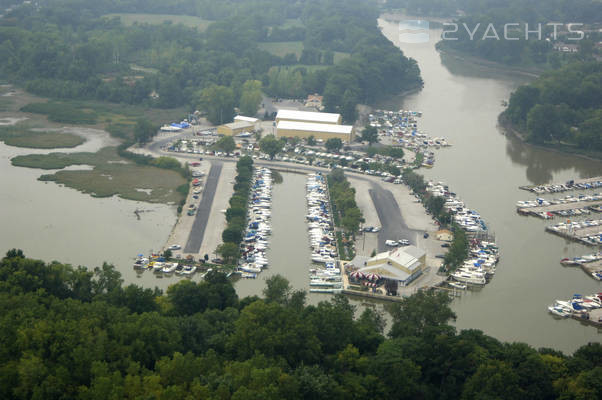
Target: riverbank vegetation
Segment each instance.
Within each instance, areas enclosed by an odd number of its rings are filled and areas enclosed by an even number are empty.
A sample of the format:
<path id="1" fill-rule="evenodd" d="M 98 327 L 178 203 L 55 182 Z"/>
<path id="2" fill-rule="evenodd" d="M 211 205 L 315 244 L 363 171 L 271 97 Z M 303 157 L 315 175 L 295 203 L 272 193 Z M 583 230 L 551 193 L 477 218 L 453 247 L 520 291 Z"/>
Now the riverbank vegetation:
<path id="1" fill-rule="evenodd" d="M 71 133 L 56 131 L 42 130 L 34 130 L 23 124 L 19 124 L 15 126 L 6 126 L 0 127 L 0 141 L 4 141 L 6 145 L 17 147 L 43 149 L 70 148 L 76 147 L 84 143 L 85 139 L 78 135 Z"/>
<path id="2" fill-rule="evenodd" d="M 52 181 L 67 186 L 96 197 L 108 197 L 116 195 L 123 198 L 138 201 L 157 202 L 178 204 L 182 201 L 183 192 L 178 188 L 186 183 L 186 179 L 178 171 L 174 170 L 173 160 L 181 168 L 179 162 L 168 157 L 152 159 L 152 164 L 140 165 L 133 163 L 119 155 L 115 147 L 106 147 L 95 153 L 63 153 L 35 154 L 14 157 L 11 161 L 14 166 L 47 169 L 62 169 L 67 167 L 80 165 L 93 167 L 70 170 L 63 170 L 47 175 L 42 175 L 39 179 L 45 181 Z"/>
<path id="3" fill-rule="evenodd" d="M 570 356 L 551 349 L 536 350 L 523 343 L 503 343 L 476 330 L 457 331 L 450 323 L 455 317 L 447 293 L 421 292 L 387 308 L 391 316 L 390 328 L 386 333 L 383 315 L 369 306 L 356 315 L 356 309 L 342 294 L 314 305 L 305 305 L 305 293 L 292 290 L 287 280 L 279 276 L 268 279 L 262 297 L 239 298 L 230 282 L 219 272 L 209 272 L 202 283 L 183 280 L 163 292 L 131 284 L 126 286 L 115 268 L 106 264 L 93 270 L 53 262 L 49 264 L 24 257 L 21 251 L 11 250 L 0 262 L 0 328 L 3 345 L 0 354 L 0 397 L 7 400 L 28 398 L 63 399 L 207 398 L 212 399 L 343 399 L 489 398 L 510 399 L 593 399 L 597 396 L 602 375 L 602 347 L 598 342 L 583 346 Z"/>
<path id="4" fill-rule="evenodd" d="M 574 151 L 602 157 L 602 62 L 584 62 L 571 64 L 557 71 L 549 72 L 530 84 L 519 87 L 511 96 L 507 107 L 500 117 L 501 121 L 523 134 L 524 138 L 531 143 L 544 145 L 559 146 L 560 149 L 572 147 Z"/>
<path id="5" fill-rule="evenodd" d="M 294 3 L 282 0 L 255 0 L 243 2 L 203 2 L 200 6 L 172 0 L 159 7 L 145 3 L 143 8 L 148 14 L 140 17 L 134 25 L 129 18 L 141 8 L 137 0 L 88 2 L 83 0 L 73 0 L 20 5 L 7 13 L 0 24 L 0 70 L 6 78 L 33 93 L 52 98 L 103 101 L 163 108 L 184 107 L 209 112 L 215 121 L 226 122 L 237 106 L 249 111 L 244 93 L 245 84 L 259 82 L 270 95 L 303 97 L 310 93 L 323 93 L 326 110 L 341 112 L 349 122 L 355 119 L 355 104 L 369 102 L 385 94 L 393 94 L 421 84 L 417 65 L 380 34 L 376 24 L 378 11 L 375 3 L 368 2 L 324 0 Z M 32 111 L 51 111 L 49 118 L 89 123 L 94 121 L 94 110 L 77 113 L 59 109 L 48 110 L 49 105 L 33 106 Z M 293 50 L 281 56 L 274 55 L 274 43 L 297 43 L 300 54 Z M 174 19 L 198 18 L 192 24 Z M 214 104 L 219 104 L 218 111 L 205 109 Z M 155 23 L 170 18 L 174 23 Z M 269 46 L 272 53 L 261 49 Z"/>
<path id="6" fill-rule="evenodd" d="M 234 192 L 229 202 L 230 206 L 226 211 L 226 217 L 227 225 L 222 234 L 222 239 L 223 243 L 217 248 L 216 252 L 222 256 L 226 264 L 236 265 L 240 255 L 240 247 L 246 227 L 248 205 L 253 175 L 253 161 L 251 157 L 243 156 L 238 161 L 236 165 L 237 175 L 235 179 Z"/>
<path id="7" fill-rule="evenodd" d="M 335 226 L 341 230 L 336 232 L 340 256 L 343 259 L 351 260 L 355 256 L 354 245 L 355 234 L 359 231 L 360 225 L 364 220 L 361 212 L 355 200 L 355 190 L 346 178 L 342 169 L 334 169 L 327 177 L 330 199 Z"/>
<path id="8" fill-rule="evenodd" d="M 451 50 L 510 66 L 528 68 L 538 71 L 558 68 L 573 61 L 592 59 L 595 54 L 600 54 L 595 45 L 602 37 L 596 27 L 602 14 L 602 3 L 594 0 L 561 0 L 557 1 L 535 0 L 527 2 L 520 0 L 513 0 L 501 2 L 494 0 L 453 0 L 444 2 L 437 0 L 387 0 L 387 8 L 402 8 L 411 15 L 446 17 L 452 17 L 459 28 L 455 31 L 449 26 L 444 29 L 451 40 L 443 40 L 438 43 L 438 48 L 442 50 Z M 570 32 L 568 26 L 571 22 L 580 24 L 572 27 L 573 31 L 581 30 L 585 31 L 583 39 L 579 33 Z M 558 23 L 562 25 L 554 27 L 548 23 Z M 505 24 L 512 24 L 505 28 Z M 537 27 L 541 24 L 541 30 Z"/>

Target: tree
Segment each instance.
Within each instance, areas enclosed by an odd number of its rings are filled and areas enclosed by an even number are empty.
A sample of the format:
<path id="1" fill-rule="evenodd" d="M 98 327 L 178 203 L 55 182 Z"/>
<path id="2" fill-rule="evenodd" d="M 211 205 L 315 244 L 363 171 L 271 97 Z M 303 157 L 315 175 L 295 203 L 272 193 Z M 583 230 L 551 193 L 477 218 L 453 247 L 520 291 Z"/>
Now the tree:
<path id="1" fill-rule="evenodd" d="M 239 107 L 242 114 L 248 116 L 254 116 L 257 112 L 261 103 L 262 98 L 262 94 L 261 90 L 262 86 L 261 81 L 255 80 L 248 80 L 243 84 Z"/>
<path id="2" fill-rule="evenodd" d="M 164 251 L 163 256 L 163 257 L 167 259 L 171 259 L 172 257 L 172 251 L 169 249 L 168 249 Z"/>
<path id="3" fill-rule="evenodd" d="M 206 111 L 208 120 L 215 125 L 222 124 L 232 120 L 234 116 L 234 108 L 235 104 L 234 93 L 232 89 L 228 87 L 216 85 L 203 89 L 200 94 L 198 102 L 199 108 Z"/>
<path id="4" fill-rule="evenodd" d="M 221 138 L 213 145 L 214 148 L 222 151 L 226 153 L 232 153 L 236 148 L 235 139 L 231 136 L 225 136 Z"/>
<path id="5" fill-rule="evenodd" d="M 136 123 L 134 130 L 134 137 L 137 142 L 141 144 L 147 143 L 154 137 L 158 130 L 158 128 L 149 121 L 145 119 L 139 119 Z"/>
<path id="6" fill-rule="evenodd" d="M 432 290 L 430 291 L 420 291 L 412 296 L 404 298 L 401 302 L 389 306 L 388 310 L 392 317 L 393 323 L 389 335 L 393 337 L 420 336 L 431 335 L 443 333 L 453 334 L 454 328 L 448 325 L 448 321 L 456 318 L 455 314 L 449 307 L 451 300 L 447 293 Z"/>
<path id="7" fill-rule="evenodd" d="M 341 149 L 343 144 L 341 139 L 339 138 L 331 138 L 326 141 L 325 145 L 326 149 L 330 152 L 337 152 Z"/>
<path id="8" fill-rule="evenodd" d="M 367 126 L 362 130 L 361 137 L 361 141 L 365 141 L 369 143 L 370 147 L 373 144 L 378 142 L 378 131 L 376 127 L 371 126 Z"/>
<path id="9" fill-rule="evenodd" d="M 314 136 L 312 135 L 307 138 L 307 145 L 310 146 L 314 146 L 316 145 L 316 141 Z"/>
<path id="10" fill-rule="evenodd" d="M 278 139 L 273 135 L 267 135 L 261 139 L 259 144 L 261 151 L 269 155 L 272 160 L 275 155 L 282 151 L 284 144 L 282 140 Z"/>
<path id="11" fill-rule="evenodd" d="M 224 260 L 225 264 L 235 264 L 239 256 L 239 252 L 238 247 L 235 243 L 227 242 L 220 245 L 216 250 L 217 253 L 221 255 Z"/>
<path id="12" fill-rule="evenodd" d="M 285 278 L 278 274 L 270 277 L 266 279 L 266 287 L 262 290 L 267 302 L 275 302 L 284 305 L 287 303 L 291 292 L 291 287 L 289 281 Z"/>

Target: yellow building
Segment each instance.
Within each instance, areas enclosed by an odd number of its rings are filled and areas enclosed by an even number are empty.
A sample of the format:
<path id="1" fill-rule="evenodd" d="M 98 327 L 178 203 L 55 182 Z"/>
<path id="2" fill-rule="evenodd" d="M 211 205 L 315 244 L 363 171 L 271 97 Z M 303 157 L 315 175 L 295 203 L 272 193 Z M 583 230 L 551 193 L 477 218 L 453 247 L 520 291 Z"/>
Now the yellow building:
<path id="1" fill-rule="evenodd" d="M 237 121 L 230 123 L 224 124 L 217 127 L 217 133 L 221 135 L 234 136 L 244 132 L 250 132 L 254 131 L 254 124 L 246 121 Z"/>
<path id="2" fill-rule="evenodd" d="M 345 142 L 350 143 L 354 137 L 353 126 L 349 125 L 338 125 L 323 123 L 309 123 L 283 120 L 277 123 L 277 137 L 291 137 L 308 138 L 312 136 L 316 139 L 321 139 L 325 141 L 332 138 L 338 138 Z"/>
<path id="3" fill-rule="evenodd" d="M 337 113 L 328 113 L 314 112 L 280 109 L 277 114 L 275 120 L 277 123 L 283 121 L 299 122 L 310 123 L 325 124 L 340 125 L 342 121 L 341 115 Z"/>

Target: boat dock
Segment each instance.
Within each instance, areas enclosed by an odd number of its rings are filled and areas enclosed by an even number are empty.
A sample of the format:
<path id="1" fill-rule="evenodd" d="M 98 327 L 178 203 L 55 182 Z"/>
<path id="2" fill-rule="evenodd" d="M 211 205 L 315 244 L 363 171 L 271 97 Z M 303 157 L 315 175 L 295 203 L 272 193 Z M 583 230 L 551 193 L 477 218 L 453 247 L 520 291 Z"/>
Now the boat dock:
<path id="1" fill-rule="evenodd" d="M 540 194 L 547 193 L 554 193 L 563 192 L 571 190 L 580 190 L 593 189 L 602 187 L 602 176 L 597 176 L 588 178 L 571 180 L 563 184 L 559 183 L 542 185 L 530 185 L 520 186 L 519 189 L 520 189 Z"/>
<path id="2" fill-rule="evenodd" d="M 595 200 L 578 200 L 569 202 L 545 205 L 540 205 L 521 207 L 517 205 L 517 213 L 524 215 L 532 215 L 540 218 L 547 219 L 559 216 L 565 217 L 579 215 L 588 214 L 592 212 L 600 212 L 599 206 L 602 205 L 602 197 Z"/>
<path id="3" fill-rule="evenodd" d="M 576 221 L 558 224 L 546 227 L 546 231 L 568 239 L 581 242 L 587 245 L 598 245 L 602 244 L 602 220 L 590 220 L 588 221 Z"/>

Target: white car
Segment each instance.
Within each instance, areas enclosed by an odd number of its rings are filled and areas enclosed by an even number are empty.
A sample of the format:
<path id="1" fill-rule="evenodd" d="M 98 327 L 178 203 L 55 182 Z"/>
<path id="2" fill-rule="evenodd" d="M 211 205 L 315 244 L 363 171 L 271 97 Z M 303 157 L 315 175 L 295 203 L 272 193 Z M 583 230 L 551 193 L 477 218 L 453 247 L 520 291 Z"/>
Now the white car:
<path id="1" fill-rule="evenodd" d="M 181 248 L 181 246 L 176 244 L 169 246 L 169 248 L 167 249 L 172 250 L 180 250 Z"/>
<path id="2" fill-rule="evenodd" d="M 398 244 L 402 246 L 406 246 L 410 245 L 410 244 L 409 240 L 405 239 L 403 239 L 398 241 Z"/>
<path id="3" fill-rule="evenodd" d="M 394 247 L 398 245 L 398 242 L 393 240 L 386 240 L 385 243 L 388 246 Z"/>

